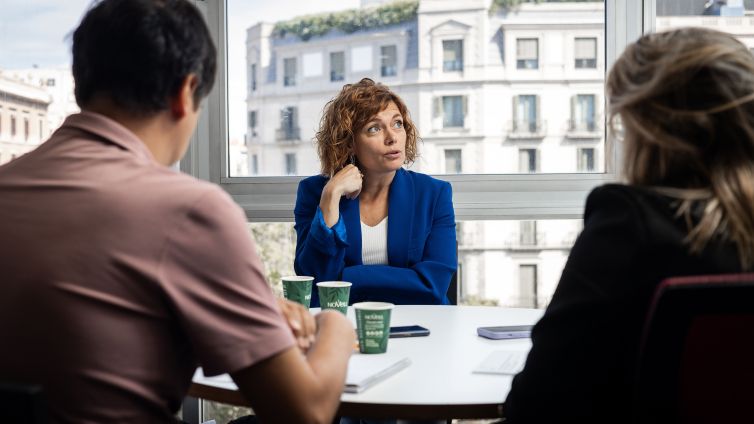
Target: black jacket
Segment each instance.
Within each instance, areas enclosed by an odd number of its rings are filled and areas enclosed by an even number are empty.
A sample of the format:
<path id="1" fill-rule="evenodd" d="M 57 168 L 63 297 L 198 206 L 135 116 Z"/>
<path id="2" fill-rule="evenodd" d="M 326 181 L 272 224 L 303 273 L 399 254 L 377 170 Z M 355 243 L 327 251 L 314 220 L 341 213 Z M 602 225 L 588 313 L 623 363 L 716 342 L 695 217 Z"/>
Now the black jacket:
<path id="1" fill-rule="evenodd" d="M 690 275 L 742 272 L 735 246 L 731 243 L 711 242 L 700 255 L 691 255 L 683 241 L 688 230 L 683 218 L 676 217 L 677 201 L 643 188 L 621 185 L 607 185 L 595 189 L 587 199 L 583 229 L 570 254 L 558 286 L 544 315 L 532 331 L 533 345 L 524 370 L 515 377 L 504 408 L 508 423 L 615 423 L 628 422 L 631 415 L 632 386 L 642 327 L 655 287 L 666 277 Z"/>

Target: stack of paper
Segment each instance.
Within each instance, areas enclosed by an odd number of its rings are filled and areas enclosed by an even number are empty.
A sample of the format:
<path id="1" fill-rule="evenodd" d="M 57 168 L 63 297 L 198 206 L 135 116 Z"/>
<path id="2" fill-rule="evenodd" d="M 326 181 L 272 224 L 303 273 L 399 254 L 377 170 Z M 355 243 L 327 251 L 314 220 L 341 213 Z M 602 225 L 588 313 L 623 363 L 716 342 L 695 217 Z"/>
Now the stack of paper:
<path id="1" fill-rule="evenodd" d="M 377 355 L 361 354 L 355 353 L 350 357 L 348 368 L 344 392 L 351 393 L 359 393 L 371 386 L 393 375 L 411 364 L 410 359 L 406 357 L 397 359 L 396 358 L 383 355 Z"/>
<path id="2" fill-rule="evenodd" d="M 524 368 L 528 353 L 519 351 L 508 351 L 501 350 L 493 352 L 489 355 L 472 371 L 473 373 L 492 374 L 504 374 L 511 375 L 516 374 Z"/>

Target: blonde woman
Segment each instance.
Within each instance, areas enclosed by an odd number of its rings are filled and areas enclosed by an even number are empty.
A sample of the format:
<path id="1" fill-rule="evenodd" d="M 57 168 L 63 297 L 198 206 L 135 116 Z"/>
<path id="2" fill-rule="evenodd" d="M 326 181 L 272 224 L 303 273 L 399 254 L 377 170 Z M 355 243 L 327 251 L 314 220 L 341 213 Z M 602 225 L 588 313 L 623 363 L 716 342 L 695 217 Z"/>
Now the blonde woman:
<path id="1" fill-rule="evenodd" d="M 386 86 L 365 78 L 357 83 L 345 85 L 339 94 L 326 105 L 316 140 L 323 174 L 303 179 L 299 185 L 295 210 L 297 240 L 295 268 L 298 275 L 313 275 L 316 281 L 341 280 L 352 282 L 350 303 L 368 300 L 388 301 L 397 304 L 448 304 L 447 291 L 457 265 L 454 211 L 450 184 L 423 174 L 403 169 L 403 165 L 412 163 L 417 153 L 417 132 L 404 101 Z M 318 294 L 314 289 L 311 305 L 319 306 Z"/>
<path id="2" fill-rule="evenodd" d="M 532 333 L 533 346 L 524 370 L 516 376 L 504 408 L 508 423 L 573 422 L 622 423 L 631 418 L 632 379 L 636 364 L 642 326 L 653 291 L 664 278 L 672 276 L 739 272 L 752 269 L 754 262 L 754 54 L 730 35 L 705 29 L 689 28 L 645 36 L 627 48 L 611 70 L 607 83 L 611 129 L 622 126 L 625 184 L 608 185 L 595 189 L 587 199 L 583 231 L 574 246 L 550 305 Z"/>

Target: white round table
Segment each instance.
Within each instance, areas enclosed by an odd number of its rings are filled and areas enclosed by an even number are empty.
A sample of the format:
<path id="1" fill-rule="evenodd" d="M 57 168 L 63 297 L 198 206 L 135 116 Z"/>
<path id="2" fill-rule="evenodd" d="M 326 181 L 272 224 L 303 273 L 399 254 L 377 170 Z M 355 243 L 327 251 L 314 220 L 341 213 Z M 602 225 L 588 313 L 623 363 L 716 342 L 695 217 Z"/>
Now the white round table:
<path id="1" fill-rule="evenodd" d="M 542 315 L 543 310 L 469 306 L 418 306 L 400 305 L 392 311 L 391 326 L 420 325 L 429 329 L 431 333 L 428 337 L 395 338 L 389 340 L 387 355 L 397 359 L 408 357 L 412 361 L 409 367 L 358 394 L 343 393 L 338 415 L 372 418 L 439 419 L 459 418 L 492 418 L 501 416 L 503 403 L 510 389 L 512 375 L 475 374 L 471 372 L 492 352 L 498 350 L 528 351 L 531 346 L 530 339 L 490 340 L 477 336 L 476 328 L 482 326 L 534 324 Z M 228 376 L 207 378 L 198 370 L 189 393 L 191 396 L 238 405 L 249 405 Z M 354 323 L 353 309 L 349 307 L 348 315 Z"/>

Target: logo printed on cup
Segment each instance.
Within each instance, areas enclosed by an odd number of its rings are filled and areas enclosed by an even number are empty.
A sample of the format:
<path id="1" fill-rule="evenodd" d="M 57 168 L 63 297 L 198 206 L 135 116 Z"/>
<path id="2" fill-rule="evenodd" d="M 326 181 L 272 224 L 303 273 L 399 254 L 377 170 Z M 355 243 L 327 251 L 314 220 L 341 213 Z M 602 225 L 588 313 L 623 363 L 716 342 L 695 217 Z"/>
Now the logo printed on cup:
<path id="1" fill-rule="evenodd" d="M 338 281 L 326 281 L 317 283 L 318 292 L 322 309 L 334 309 L 339 311 L 345 315 L 347 311 L 349 301 L 351 284 L 350 282 Z"/>
<path id="2" fill-rule="evenodd" d="M 361 302 L 353 305 L 355 311 L 360 352 L 365 354 L 380 353 L 385 353 L 387 349 L 391 312 L 394 306 L 393 304 L 382 302 Z"/>
<path id="3" fill-rule="evenodd" d="M 301 304 L 306 307 L 310 307 L 312 291 L 312 286 L 314 278 L 310 276 L 289 276 L 281 278 L 283 287 L 283 293 L 285 298 L 291 301 Z"/>

